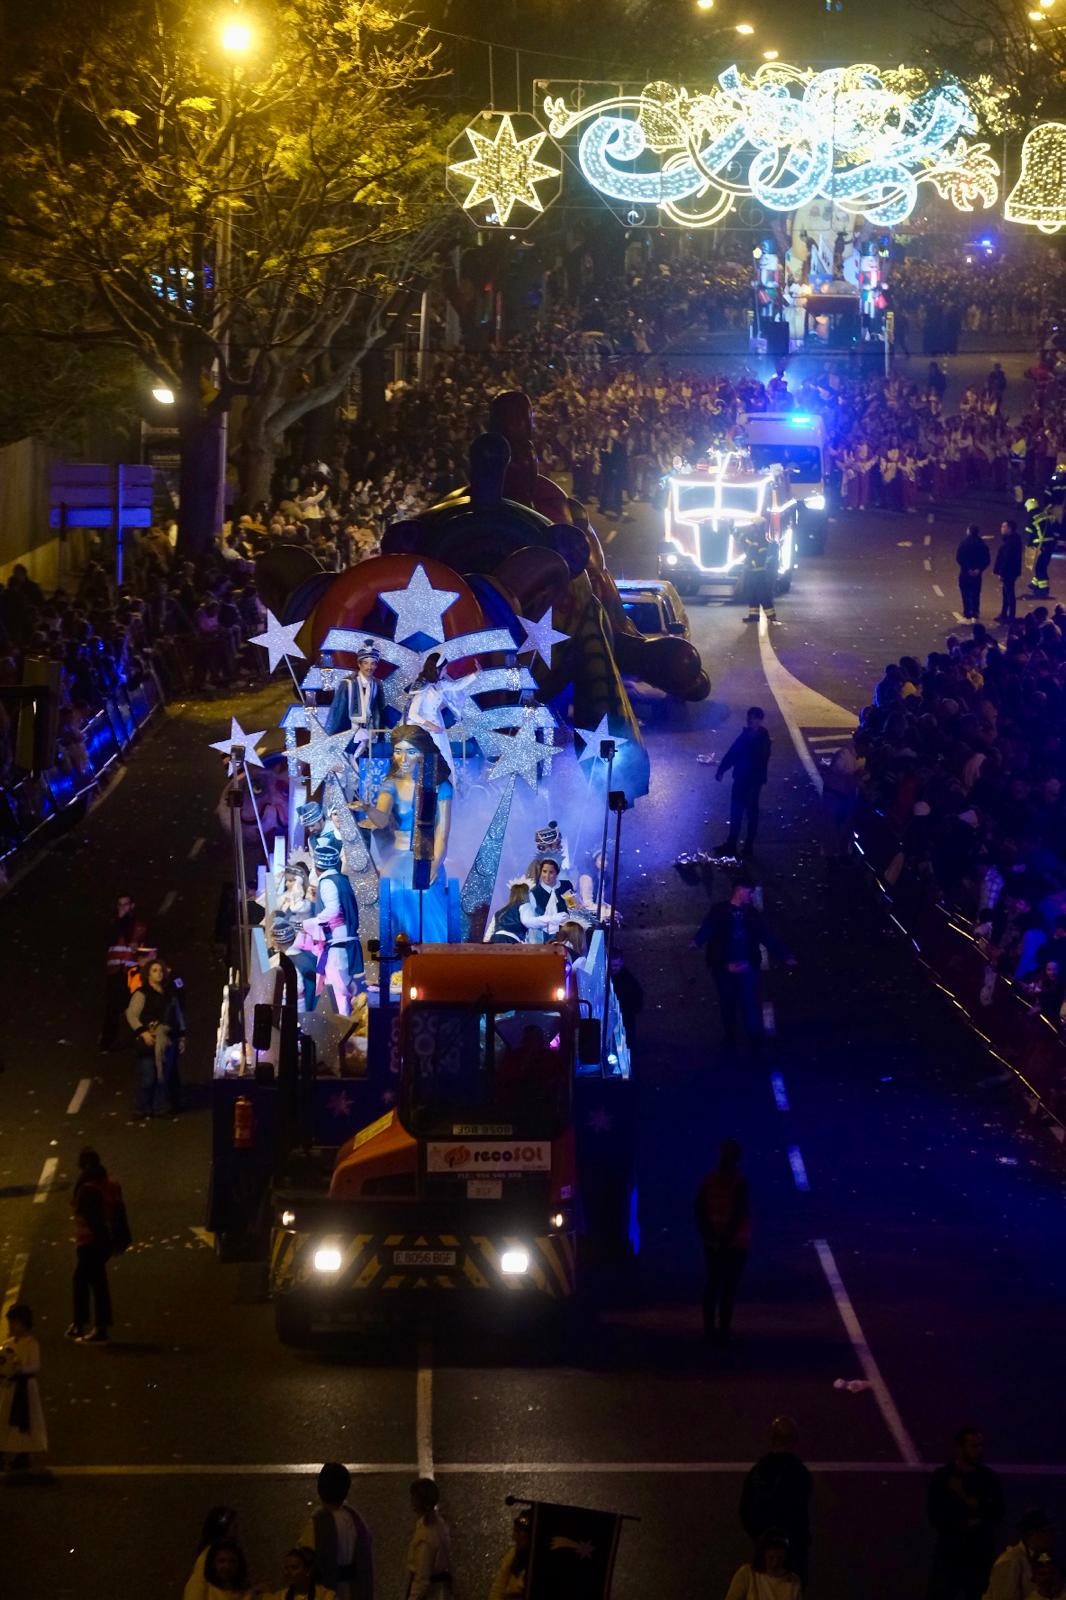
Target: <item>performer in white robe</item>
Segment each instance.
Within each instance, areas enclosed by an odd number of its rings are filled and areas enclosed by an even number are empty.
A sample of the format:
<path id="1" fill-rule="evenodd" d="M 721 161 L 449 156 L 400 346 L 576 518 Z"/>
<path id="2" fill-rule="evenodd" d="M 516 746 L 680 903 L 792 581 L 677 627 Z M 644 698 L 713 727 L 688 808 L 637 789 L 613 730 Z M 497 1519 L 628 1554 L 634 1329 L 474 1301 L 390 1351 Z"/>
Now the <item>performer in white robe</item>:
<path id="1" fill-rule="evenodd" d="M 457 680 L 450 679 L 443 670 L 436 655 L 431 654 L 426 660 L 420 677 L 413 686 L 413 692 L 404 719 L 404 724 L 422 728 L 431 738 L 445 764 L 449 778 L 454 776 L 453 758 L 443 715 L 445 706 L 460 720 L 466 695 L 476 681 L 476 672 Z"/>

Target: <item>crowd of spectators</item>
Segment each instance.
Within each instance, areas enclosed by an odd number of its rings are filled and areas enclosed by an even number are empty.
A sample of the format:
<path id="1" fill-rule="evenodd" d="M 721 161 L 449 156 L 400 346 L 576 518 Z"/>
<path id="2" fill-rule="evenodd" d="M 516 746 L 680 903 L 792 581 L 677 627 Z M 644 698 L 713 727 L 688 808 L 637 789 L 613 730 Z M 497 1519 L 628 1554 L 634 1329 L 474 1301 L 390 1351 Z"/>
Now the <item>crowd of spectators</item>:
<path id="1" fill-rule="evenodd" d="M 265 625 L 265 613 L 257 597 L 250 564 L 218 553 L 199 565 L 177 559 L 172 542 L 172 528 L 149 529 L 129 550 L 129 582 L 117 586 L 100 560 L 89 560 L 73 590 L 46 594 L 21 563 L 15 566 L 6 584 L 0 586 L 0 787 L 16 830 L 32 825 L 41 808 L 43 776 L 18 765 L 14 740 L 14 699 L 2 693 L 28 683 L 45 685 L 51 691 L 56 733 L 55 749 L 44 754 L 44 770 L 72 779 L 76 788 L 93 770 L 85 734 L 108 700 L 133 693 L 151 680 L 159 698 L 226 688 L 261 670 L 255 651 L 245 650 L 246 640 Z"/>
<path id="2" fill-rule="evenodd" d="M 856 736 L 868 801 L 889 824 L 900 845 L 890 876 L 900 892 L 920 886 L 973 919 L 988 966 L 985 1003 L 989 1003 L 997 974 L 1026 986 L 1034 1009 L 1058 1024 L 1066 995 L 1066 874 L 1066 609 L 1041 605 L 1009 625 L 999 641 L 977 623 L 971 639 L 948 638 L 945 650 L 931 653 L 923 663 L 908 655 L 887 667 Z"/>

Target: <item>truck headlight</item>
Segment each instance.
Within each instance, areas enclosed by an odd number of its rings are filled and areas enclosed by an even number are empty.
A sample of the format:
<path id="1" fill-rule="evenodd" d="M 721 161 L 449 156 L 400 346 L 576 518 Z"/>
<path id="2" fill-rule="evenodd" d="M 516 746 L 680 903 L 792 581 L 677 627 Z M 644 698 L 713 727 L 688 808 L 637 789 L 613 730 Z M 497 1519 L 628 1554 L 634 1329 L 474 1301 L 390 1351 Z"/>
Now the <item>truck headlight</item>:
<path id="1" fill-rule="evenodd" d="M 505 1275 L 523 1275 L 528 1271 L 530 1262 L 529 1252 L 523 1247 L 514 1247 L 503 1251 L 500 1258 L 500 1265 L 501 1273 Z"/>
<path id="2" fill-rule="evenodd" d="M 820 511 L 825 509 L 826 502 L 824 494 L 817 494 L 807 497 L 804 503 L 807 509 L 816 511 Z"/>
<path id="3" fill-rule="evenodd" d="M 286 1228 L 292 1227 L 295 1223 L 295 1213 L 291 1210 L 287 1209 L 282 1211 L 280 1218 L 281 1225 Z"/>
<path id="4" fill-rule="evenodd" d="M 567 1223 L 567 1217 L 565 1211 L 560 1209 L 552 1213 L 549 1217 L 549 1226 L 552 1232 L 559 1232 L 563 1231 Z"/>
<path id="5" fill-rule="evenodd" d="M 676 552 L 671 551 L 666 554 L 665 559 L 666 565 L 670 567 L 677 567 L 679 558 Z"/>
<path id="6" fill-rule="evenodd" d="M 334 1246 L 327 1246 L 316 1248 L 313 1259 L 313 1264 L 316 1271 L 325 1274 L 338 1272 L 341 1266 L 341 1251 Z"/>

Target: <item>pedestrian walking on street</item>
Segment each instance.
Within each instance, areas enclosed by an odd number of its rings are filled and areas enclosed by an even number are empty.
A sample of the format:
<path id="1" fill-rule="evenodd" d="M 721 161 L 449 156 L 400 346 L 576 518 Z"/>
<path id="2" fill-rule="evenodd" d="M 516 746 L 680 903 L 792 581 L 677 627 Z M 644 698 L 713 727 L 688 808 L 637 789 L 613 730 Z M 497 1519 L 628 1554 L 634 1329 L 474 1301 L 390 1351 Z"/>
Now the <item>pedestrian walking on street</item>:
<path id="1" fill-rule="evenodd" d="M 695 1222 L 703 1246 L 706 1270 L 706 1286 L 703 1301 L 704 1338 L 719 1347 L 727 1347 L 731 1337 L 731 1324 L 736 1294 L 747 1260 L 751 1231 L 750 1197 L 748 1181 L 741 1170 L 741 1147 L 737 1141 L 728 1138 L 721 1145 L 717 1166 L 707 1173 L 698 1190 L 695 1203 Z"/>
<path id="2" fill-rule="evenodd" d="M 734 1575 L 726 1595 L 726 1600 L 801 1600 L 803 1586 L 799 1577 L 791 1568 L 791 1554 L 789 1540 L 785 1534 L 770 1530 L 757 1541 L 751 1562 L 743 1564 Z"/>
<path id="3" fill-rule="evenodd" d="M 764 1029 L 760 990 L 761 946 L 793 967 L 796 959 L 772 932 L 754 902 L 755 880 L 745 873 L 736 880 L 730 900 L 713 903 L 694 937 L 692 947 L 703 947 L 718 993 L 722 1019 L 724 1048 L 731 1050 L 736 1047 L 738 1010 L 743 1018 L 753 1055 L 761 1051 Z"/>
<path id="4" fill-rule="evenodd" d="M 325 1463 L 318 1476 L 317 1485 L 320 1507 L 305 1526 L 298 1543 L 314 1550 L 316 1570 L 323 1582 L 334 1591 L 338 1600 L 373 1600 L 374 1588 L 372 1539 L 368 1525 L 347 1501 L 352 1476 L 342 1463 Z"/>
<path id="5" fill-rule="evenodd" d="M 448 1600 L 452 1586 L 450 1532 L 438 1510 L 439 1490 L 433 1478 L 419 1478 L 410 1485 L 411 1504 L 416 1517 L 415 1529 L 408 1547 L 406 1600 Z"/>
<path id="6" fill-rule="evenodd" d="M 1008 1546 L 994 1562 L 983 1600 L 1031 1600 L 1035 1577 L 1043 1558 L 1051 1554 L 1056 1526 L 1043 1507 L 1034 1506 L 1025 1511 L 1017 1522 L 1017 1541 Z"/>
<path id="7" fill-rule="evenodd" d="M 1002 594 L 1000 612 L 995 621 L 1002 622 L 1014 621 L 1016 614 L 1016 584 L 1022 572 L 1024 553 L 1021 537 L 1013 520 L 1005 519 L 1000 526 L 1001 542 L 996 555 L 993 572 L 1000 579 Z"/>
<path id="8" fill-rule="evenodd" d="M 808 1580 L 809 1552 L 811 1539 L 809 1511 L 812 1483 L 811 1474 L 798 1455 L 798 1426 L 792 1417 L 777 1416 L 771 1426 L 771 1448 L 750 1469 L 744 1481 L 740 1503 L 740 1520 L 745 1532 L 756 1542 L 771 1530 L 785 1535 L 788 1541 L 791 1567 L 805 1588 Z"/>
<path id="9" fill-rule="evenodd" d="M 514 1519 L 512 1527 L 513 1544 L 498 1567 L 489 1596 L 489 1600 L 523 1600 L 526 1594 L 526 1583 L 531 1546 L 532 1517 L 530 1511 L 522 1511 Z"/>
<path id="10" fill-rule="evenodd" d="M 967 1425 L 955 1434 L 952 1458 L 931 1475 L 927 1497 L 927 1517 L 937 1536 L 926 1600 L 982 1600 L 995 1556 L 995 1529 L 1003 1514 L 1003 1492 L 999 1476 L 984 1464 L 984 1441 L 980 1430 Z"/>
<path id="11" fill-rule="evenodd" d="M 43 1455 L 49 1446 L 38 1382 L 41 1365 L 40 1345 L 33 1335 L 33 1313 L 25 1302 L 16 1302 L 6 1313 L 8 1335 L 0 1353 L 0 1460 L 8 1471 L 28 1471 L 31 1455 Z"/>
<path id="12" fill-rule="evenodd" d="M 979 619 L 981 590 L 983 574 L 990 562 L 988 550 L 976 524 L 971 524 L 956 551 L 956 561 L 959 568 L 959 585 L 962 612 L 965 619 L 975 621 Z"/>
<path id="13" fill-rule="evenodd" d="M 79 1154 L 79 1175 L 74 1186 L 72 1201 L 76 1232 L 76 1264 L 72 1283 L 73 1297 L 72 1322 L 66 1331 L 66 1337 L 84 1344 L 107 1343 L 113 1319 L 107 1265 L 115 1251 L 116 1241 L 123 1250 L 128 1242 L 128 1228 L 120 1185 L 109 1176 L 96 1151 L 87 1147 Z M 115 1238 L 115 1223 L 119 1225 L 119 1239 Z"/>
<path id="14" fill-rule="evenodd" d="M 721 782 L 727 771 L 733 771 L 728 837 L 718 849 L 721 854 L 736 855 L 742 827 L 746 824 L 744 855 L 752 854 L 759 822 L 761 790 L 767 782 L 769 761 L 772 750 L 771 737 L 765 727 L 765 713 L 760 706 L 750 706 L 747 712 L 745 726 L 720 761 L 716 773 L 716 781 Z"/>
<path id="15" fill-rule="evenodd" d="M 141 986 L 130 997 L 126 1013 L 126 1022 L 134 1038 L 136 1077 L 134 1120 L 141 1120 L 178 1111 L 180 1104 L 179 1064 L 184 1042 L 184 1020 L 179 991 L 168 982 L 165 965 L 158 960 L 150 960 L 143 969 Z"/>

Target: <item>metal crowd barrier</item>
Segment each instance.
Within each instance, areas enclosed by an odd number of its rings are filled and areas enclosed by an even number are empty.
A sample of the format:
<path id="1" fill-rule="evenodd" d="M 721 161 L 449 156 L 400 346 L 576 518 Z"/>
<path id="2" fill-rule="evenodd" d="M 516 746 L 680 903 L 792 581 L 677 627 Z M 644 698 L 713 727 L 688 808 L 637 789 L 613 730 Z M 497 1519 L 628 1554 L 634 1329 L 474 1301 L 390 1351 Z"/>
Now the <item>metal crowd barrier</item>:
<path id="1" fill-rule="evenodd" d="M 68 815 L 78 805 L 88 802 L 138 735 L 164 703 L 164 692 L 153 669 L 140 685 L 131 690 L 121 688 L 106 700 L 103 708 L 83 725 L 81 734 L 88 760 L 83 768 L 58 765 L 27 776 L 0 790 L 0 864 L 6 863 L 49 830 L 56 831 L 74 819 Z"/>
<path id="2" fill-rule="evenodd" d="M 1031 1015 L 1031 1000 L 1017 984 L 990 969 L 971 921 L 938 899 L 935 887 L 901 867 L 901 841 L 885 815 L 866 807 L 857 819 L 856 843 L 895 926 L 908 938 L 932 982 L 957 1008 L 991 1055 L 1013 1074 L 1033 1105 L 1066 1131 L 1066 1043 L 1057 1025 L 1041 1015 Z"/>

